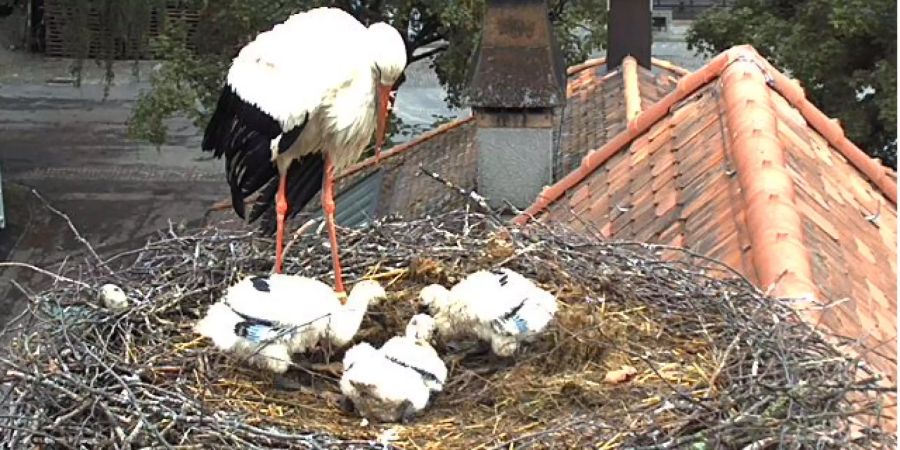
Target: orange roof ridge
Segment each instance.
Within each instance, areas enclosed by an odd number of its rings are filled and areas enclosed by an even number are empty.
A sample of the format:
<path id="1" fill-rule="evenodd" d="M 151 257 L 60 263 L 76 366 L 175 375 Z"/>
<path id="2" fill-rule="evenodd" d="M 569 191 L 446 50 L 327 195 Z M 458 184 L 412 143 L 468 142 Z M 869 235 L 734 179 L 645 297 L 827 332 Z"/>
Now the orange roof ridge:
<path id="1" fill-rule="evenodd" d="M 679 79 L 674 90 L 657 102 L 637 115 L 628 125 L 627 129 L 614 137 L 600 148 L 589 153 L 584 157 L 580 166 L 551 186 L 546 187 L 539 195 L 535 202 L 513 221 L 521 225 L 539 213 L 590 174 L 612 156 L 622 149 L 666 115 L 672 106 L 684 99 L 719 75 L 728 61 L 736 56 L 737 49 L 732 49 L 721 54 L 714 58 L 704 67 Z"/>
<path id="2" fill-rule="evenodd" d="M 691 71 L 687 69 L 677 65 L 667 60 L 660 59 L 651 57 L 651 63 L 655 66 L 668 70 L 678 75 L 683 76 L 687 75 L 691 73 Z"/>
<path id="3" fill-rule="evenodd" d="M 788 77 L 776 69 L 767 61 L 759 57 L 770 76 L 774 79 L 773 88 L 795 108 L 799 111 L 806 121 L 851 163 L 855 167 L 861 172 L 887 196 L 893 204 L 897 205 L 897 184 L 896 179 L 892 179 L 891 170 L 883 165 L 876 159 L 869 156 L 845 136 L 844 132 L 837 119 L 832 119 L 827 116 L 811 102 L 807 98 L 799 81 Z"/>
<path id="4" fill-rule="evenodd" d="M 571 66 L 567 67 L 567 75 L 571 76 L 580 72 L 584 70 L 600 66 L 606 63 L 606 57 L 596 58 L 588 59 L 578 64 Z"/>
<path id="5" fill-rule="evenodd" d="M 623 59 L 622 66 L 622 71 L 624 87 L 625 107 L 625 113 L 626 121 L 632 121 L 641 111 L 641 100 L 638 77 L 637 62 L 632 56 L 627 56 Z"/>
<path id="6" fill-rule="evenodd" d="M 573 75 L 585 70 L 606 64 L 606 57 L 599 57 L 585 60 L 581 63 L 567 67 L 567 75 Z M 651 65 L 667 70 L 681 76 L 687 75 L 691 73 L 691 71 L 675 64 L 669 61 L 651 57 Z"/>
<path id="7" fill-rule="evenodd" d="M 393 147 L 380 155 L 382 160 L 392 157 L 426 141 L 446 132 L 473 121 L 475 116 L 470 116 L 447 123 L 424 133 L 411 140 Z M 353 174 L 369 166 L 375 164 L 375 157 L 371 156 L 350 166 L 340 174 L 336 178 L 342 178 Z"/>
<path id="8" fill-rule="evenodd" d="M 600 148 L 590 152 L 585 156 L 580 166 L 554 184 L 545 188 L 538 196 L 534 203 L 513 220 L 518 224 L 523 224 L 540 213 L 604 163 L 611 157 L 628 146 L 631 142 L 668 114 L 671 108 L 716 78 L 720 77 L 727 66 L 738 58 L 749 58 L 762 64 L 773 81 L 774 89 L 786 99 L 793 107 L 797 108 L 814 129 L 824 137 L 828 143 L 837 149 L 859 170 L 865 175 L 896 205 L 897 184 L 888 170 L 869 157 L 844 136 L 838 124 L 832 121 L 806 99 L 799 84 L 775 69 L 749 45 L 739 45 L 719 54 L 701 68 L 679 79 L 675 89 L 656 103 L 644 110 L 628 123 L 628 128 L 614 137 Z"/>
<path id="9" fill-rule="evenodd" d="M 771 288 L 774 296 L 798 298 L 816 294 L 809 255 L 804 242 L 802 221 L 795 203 L 794 183 L 786 167 L 785 149 L 778 137 L 777 120 L 770 98 L 771 91 L 766 84 L 765 77 L 755 58 L 739 57 L 726 67 L 721 76 L 726 125 L 730 143 L 728 147 L 735 165 L 742 196 L 744 200 L 746 227 L 749 233 L 753 263 L 760 285 Z"/>

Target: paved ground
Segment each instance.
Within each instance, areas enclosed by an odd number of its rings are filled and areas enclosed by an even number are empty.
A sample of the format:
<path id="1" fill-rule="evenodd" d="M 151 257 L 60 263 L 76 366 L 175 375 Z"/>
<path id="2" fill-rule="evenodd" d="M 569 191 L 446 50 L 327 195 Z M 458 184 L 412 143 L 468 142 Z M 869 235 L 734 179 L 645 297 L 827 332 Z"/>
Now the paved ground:
<path id="1" fill-rule="evenodd" d="M 89 84 L 80 89 L 69 86 L 42 85 L 34 80 L 20 83 L 4 83 L 0 89 L 0 162 L 8 195 L 6 213 L 12 228 L 4 232 L 6 245 L 12 249 L 9 259 L 45 266 L 61 259 L 69 252 L 82 250 L 62 221 L 35 204 L 38 200 L 28 189 L 36 189 L 54 206 L 67 213 L 86 239 L 99 247 L 137 241 L 154 230 L 166 226 L 169 220 L 189 220 L 201 216 L 209 204 L 221 198 L 226 193 L 221 174 L 221 162 L 200 160 L 197 131 L 184 121 L 173 123 L 173 140 L 159 149 L 127 138 L 125 121 L 133 103 L 133 96 L 127 98 L 125 86 L 110 100 L 102 101 L 102 89 L 96 84 Z M 9 304 L 0 303 L 0 316 L 12 309 Z M 5 276 L 25 276 L 18 270 Z"/>

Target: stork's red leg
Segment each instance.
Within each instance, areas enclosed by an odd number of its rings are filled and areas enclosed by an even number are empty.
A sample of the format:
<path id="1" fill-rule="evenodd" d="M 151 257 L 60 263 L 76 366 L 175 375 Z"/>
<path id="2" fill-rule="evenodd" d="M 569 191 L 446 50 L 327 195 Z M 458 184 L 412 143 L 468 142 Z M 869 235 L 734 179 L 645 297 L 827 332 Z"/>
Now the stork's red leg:
<path id="1" fill-rule="evenodd" d="M 342 275 L 334 218 L 335 205 L 333 195 L 334 171 L 333 163 L 330 157 L 326 155 L 325 160 L 325 176 L 323 177 L 322 204 L 325 215 L 331 247 L 335 281 L 335 292 L 340 296 L 342 302 L 345 300 L 346 296 Z"/>
<path id="2" fill-rule="evenodd" d="M 286 196 L 286 176 L 281 175 L 279 182 L 279 186 L 276 198 L 276 217 L 277 221 L 276 240 L 276 250 L 275 273 L 282 273 L 283 259 L 283 247 L 284 225 L 285 217 L 288 207 Z"/>

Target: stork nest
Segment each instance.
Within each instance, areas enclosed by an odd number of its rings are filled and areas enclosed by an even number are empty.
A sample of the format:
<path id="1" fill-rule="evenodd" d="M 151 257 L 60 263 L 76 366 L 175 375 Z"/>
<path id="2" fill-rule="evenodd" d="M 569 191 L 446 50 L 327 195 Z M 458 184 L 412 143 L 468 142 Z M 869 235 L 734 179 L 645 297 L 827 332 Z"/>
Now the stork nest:
<path id="1" fill-rule="evenodd" d="M 452 284 L 478 268 L 505 266 L 524 273 L 558 296 L 561 306 L 555 321 L 541 338 L 507 361 L 484 353 L 476 342 L 456 342 L 436 347 L 449 367 L 448 382 L 430 407 L 408 424 L 367 423 L 341 408 L 338 384 L 342 348 L 297 357 L 289 374 L 303 387 L 294 393 L 275 390 L 270 376 L 220 352 L 192 332 L 192 325 L 231 283 L 245 275 L 265 273 L 272 267 L 272 239 L 254 233 L 212 227 L 190 230 L 169 229 L 141 248 L 100 260 L 92 250 L 78 268 L 71 265 L 52 288 L 30 296 L 30 308 L 5 331 L 11 347 L 0 363 L 6 374 L 0 440 L 11 448 L 250 448 L 452 448 L 456 449 L 546 447 L 739 449 L 794 448 L 894 448 L 897 440 L 884 430 L 883 406 L 896 400 L 863 365 L 845 356 L 800 319 L 786 301 L 766 297 L 726 267 L 683 250 L 634 243 L 590 241 L 538 225 L 524 230 L 508 229 L 489 216 L 460 211 L 419 221 L 384 220 L 362 229 L 340 230 L 343 262 L 349 284 L 364 277 L 380 279 L 390 296 L 367 315 L 357 339 L 378 345 L 399 332 L 416 310 L 418 290 L 430 283 Z M 321 233 L 294 240 L 284 270 L 330 282 L 330 252 Z M 93 289 L 108 281 L 116 282 L 137 299 L 130 311 L 114 314 L 99 306 Z"/>

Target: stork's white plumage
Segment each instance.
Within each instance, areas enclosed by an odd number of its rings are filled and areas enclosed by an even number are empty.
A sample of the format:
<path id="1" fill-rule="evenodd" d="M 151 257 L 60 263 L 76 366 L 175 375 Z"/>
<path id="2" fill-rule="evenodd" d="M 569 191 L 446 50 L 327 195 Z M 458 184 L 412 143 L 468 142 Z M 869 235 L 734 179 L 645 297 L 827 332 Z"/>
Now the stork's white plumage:
<path id="1" fill-rule="evenodd" d="M 282 374 L 290 367 L 290 354 L 309 350 L 324 340 L 336 346 L 343 346 L 353 339 L 371 302 L 385 296 L 385 291 L 377 282 L 370 280 L 359 281 L 353 288 L 346 303 L 342 303 L 334 291 L 327 284 L 305 277 L 274 274 L 267 277 L 248 277 L 229 288 L 221 300 L 210 307 L 205 317 L 196 324 L 195 331 L 211 339 L 219 349 L 246 357 L 249 363 Z"/>
<path id="2" fill-rule="evenodd" d="M 360 343 L 347 351 L 343 362 L 344 370 L 340 383 L 342 393 L 347 396 L 363 417 L 384 422 L 406 421 L 427 406 L 432 393 L 442 391 L 447 375 L 446 366 L 428 341 L 433 333 L 434 321 L 430 316 L 420 314 L 413 317 L 407 326 L 405 335 L 393 337 L 378 350 L 367 343 Z"/>
<path id="3" fill-rule="evenodd" d="M 386 23 L 376 23 L 366 27 L 350 15 L 336 8 L 318 8 L 292 16 L 270 30 L 262 33 L 240 51 L 228 72 L 227 81 L 205 133 L 202 148 L 226 159 L 227 178 L 231 188 L 233 206 L 238 216 L 245 217 L 244 200 L 259 192 L 248 220 L 255 221 L 276 203 L 276 273 L 282 272 L 282 249 L 285 218 L 295 215 L 321 190 L 323 206 L 331 239 L 336 291 L 343 296 L 344 290 L 334 226 L 333 178 L 335 173 L 357 160 L 376 131 L 376 156 L 381 149 L 390 105 L 390 95 L 407 62 L 405 44 L 399 32 Z M 271 219 L 262 224 L 271 231 Z"/>
<path id="4" fill-rule="evenodd" d="M 491 344 L 492 351 L 499 356 L 511 356 L 518 348 L 520 343 L 532 340 L 545 329 L 555 315 L 558 308 L 556 298 L 551 294 L 520 274 L 510 269 L 503 268 L 492 271 L 483 270 L 471 274 L 448 290 L 442 286 L 435 284 L 426 287 L 420 293 L 420 300 L 434 315 L 437 333 L 445 340 L 467 335 L 473 335 Z"/>

